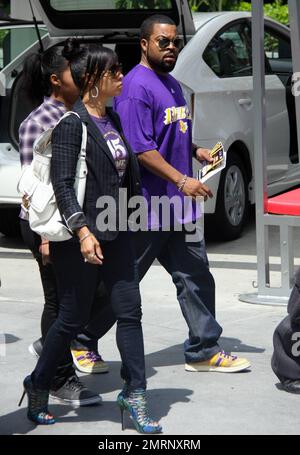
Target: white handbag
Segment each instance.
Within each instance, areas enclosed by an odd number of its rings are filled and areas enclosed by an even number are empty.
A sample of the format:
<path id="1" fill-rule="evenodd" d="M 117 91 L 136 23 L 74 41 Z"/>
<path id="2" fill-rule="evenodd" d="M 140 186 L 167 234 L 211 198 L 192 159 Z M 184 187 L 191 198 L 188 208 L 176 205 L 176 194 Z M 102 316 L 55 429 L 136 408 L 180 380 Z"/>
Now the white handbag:
<path id="1" fill-rule="evenodd" d="M 52 152 L 51 136 L 54 128 L 50 128 L 41 134 L 35 141 L 33 147 L 33 160 L 30 165 L 25 167 L 22 172 L 17 188 L 23 199 L 22 207 L 28 214 L 28 218 L 31 229 L 45 239 L 52 241 L 64 241 L 70 239 L 72 235 L 68 228 L 63 222 L 59 211 L 50 177 L 50 172 Z M 86 158 L 87 128 L 82 121 L 82 139 L 80 153 L 78 157 L 74 187 L 77 199 L 81 207 L 83 206 L 85 192 L 87 171 Z M 64 118 L 70 115 L 79 115 L 74 112 L 70 111 L 65 113 L 56 125 Z"/>

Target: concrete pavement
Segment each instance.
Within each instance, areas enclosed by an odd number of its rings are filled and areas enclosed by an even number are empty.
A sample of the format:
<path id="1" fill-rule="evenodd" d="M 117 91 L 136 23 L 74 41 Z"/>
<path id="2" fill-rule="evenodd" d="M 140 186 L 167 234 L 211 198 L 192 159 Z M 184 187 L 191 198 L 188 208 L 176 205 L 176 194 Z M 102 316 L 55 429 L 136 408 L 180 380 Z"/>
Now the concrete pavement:
<path id="1" fill-rule="evenodd" d="M 161 420 L 165 435 L 246 434 L 300 434 L 300 396 L 285 393 L 276 388 L 277 380 L 269 366 L 272 352 L 272 335 L 275 327 L 287 312 L 285 307 L 257 306 L 238 302 L 239 293 L 253 292 L 252 282 L 256 280 L 255 234 L 253 219 L 241 240 L 227 243 L 209 243 L 207 247 L 212 270 L 217 284 L 217 317 L 224 329 L 220 344 L 224 349 L 248 358 L 252 365 L 251 371 L 237 374 L 203 373 L 189 373 L 184 371 L 183 342 L 187 333 L 186 326 L 177 303 L 175 289 L 168 275 L 160 265 L 153 266 L 142 283 L 143 319 L 150 407 L 153 415 Z M 35 426 L 26 419 L 25 403 L 18 409 L 17 404 L 22 391 L 22 380 L 34 367 L 35 359 L 27 350 L 29 344 L 40 336 L 40 318 L 42 307 L 42 292 L 36 263 L 20 241 L 10 241 L 0 236 L 0 275 L 2 282 L 0 296 L 0 434 L 91 434 L 102 435 L 121 434 L 120 416 L 114 400 L 122 384 L 119 376 L 120 358 L 116 347 L 114 329 L 99 342 L 100 353 L 110 364 L 110 373 L 103 375 L 80 375 L 89 387 L 102 395 L 103 405 L 76 409 L 53 402 L 50 408 L 59 421 L 52 427 Z M 276 281 L 279 275 L 277 264 L 279 260 L 274 231 L 273 276 Z M 136 434 L 130 421 L 124 435 Z M 296 242 L 296 251 L 300 252 L 300 232 Z"/>

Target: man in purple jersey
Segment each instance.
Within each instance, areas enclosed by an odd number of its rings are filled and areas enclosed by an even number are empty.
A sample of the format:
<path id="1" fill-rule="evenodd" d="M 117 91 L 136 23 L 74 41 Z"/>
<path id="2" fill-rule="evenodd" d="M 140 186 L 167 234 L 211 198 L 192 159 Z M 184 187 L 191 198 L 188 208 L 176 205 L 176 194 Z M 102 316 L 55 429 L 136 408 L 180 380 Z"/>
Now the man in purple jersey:
<path id="1" fill-rule="evenodd" d="M 175 66 L 181 42 L 178 36 L 175 23 L 167 16 L 156 15 L 144 20 L 141 29 L 141 45 L 142 55 L 141 62 L 129 72 L 123 80 L 123 92 L 115 101 L 115 107 L 121 118 L 125 135 L 138 157 L 141 169 L 143 193 L 148 203 L 148 232 L 139 231 L 135 235 L 135 240 L 141 280 L 156 257 L 170 275 L 177 289 L 177 297 L 189 329 L 189 336 L 184 345 L 185 353 L 185 370 L 190 371 L 207 371 L 234 372 L 243 370 L 251 366 L 247 360 L 226 354 L 220 349 L 218 342 L 222 329 L 215 319 L 215 282 L 209 270 L 204 240 L 199 236 L 198 240 L 187 241 L 187 224 L 196 220 L 197 214 L 194 204 L 186 211 L 174 211 L 168 231 L 163 224 L 161 213 L 153 210 L 153 197 L 179 197 L 183 204 L 186 196 L 195 200 L 198 196 L 213 197 L 208 187 L 192 177 L 192 155 L 201 160 L 211 160 L 207 151 L 192 144 L 192 133 L 191 116 L 178 82 L 169 74 Z M 177 228 L 181 222 L 182 229 Z"/>

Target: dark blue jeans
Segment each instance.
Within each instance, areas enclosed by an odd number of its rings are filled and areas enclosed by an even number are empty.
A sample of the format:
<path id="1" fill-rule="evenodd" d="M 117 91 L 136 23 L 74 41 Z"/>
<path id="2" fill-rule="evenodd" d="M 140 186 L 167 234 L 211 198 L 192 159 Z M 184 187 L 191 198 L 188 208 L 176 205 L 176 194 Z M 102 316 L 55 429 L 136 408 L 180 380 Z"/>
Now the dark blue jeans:
<path id="1" fill-rule="evenodd" d="M 48 389 L 55 374 L 61 358 L 70 347 L 71 341 L 88 322 L 93 301 L 99 282 L 103 281 L 117 321 L 117 343 L 122 361 L 122 368 L 121 375 L 131 389 L 146 388 L 143 336 L 141 322 L 142 315 L 137 266 L 132 240 L 132 234 L 128 232 L 121 232 L 116 239 L 110 242 L 101 243 L 104 259 L 103 266 L 97 266 L 84 262 L 80 249 L 79 243 L 75 238 L 65 242 L 52 242 L 50 246 L 51 257 L 57 280 L 59 303 L 59 316 L 50 329 L 45 340 L 43 350 L 32 376 L 35 386 L 42 389 Z"/>
<path id="2" fill-rule="evenodd" d="M 98 351 L 98 339 L 100 340 L 112 327 L 116 321 L 115 316 L 103 282 L 101 281 L 98 286 L 96 292 L 90 315 L 90 318 L 88 323 L 80 333 L 72 340 L 71 345 L 72 349 L 87 351 L 87 350 L 94 351 Z"/>
<path id="3" fill-rule="evenodd" d="M 156 258 L 170 275 L 177 289 L 177 297 L 184 317 L 189 329 L 189 338 L 184 342 L 185 358 L 186 362 L 193 362 L 206 360 L 221 350 L 217 342 L 223 330 L 215 319 L 215 283 L 212 274 L 210 273 L 204 240 L 186 242 L 186 235 L 184 231 L 173 231 L 169 232 L 157 231 L 139 232 L 134 233 L 134 240 L 139 270 L 140 281 L 149 269 Z"/>

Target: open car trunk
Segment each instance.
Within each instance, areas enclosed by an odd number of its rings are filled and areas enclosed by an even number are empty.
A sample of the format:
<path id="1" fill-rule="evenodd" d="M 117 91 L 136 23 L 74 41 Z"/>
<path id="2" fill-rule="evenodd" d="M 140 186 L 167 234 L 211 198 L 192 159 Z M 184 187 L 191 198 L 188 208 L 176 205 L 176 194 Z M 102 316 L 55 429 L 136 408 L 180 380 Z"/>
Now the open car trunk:
<path id="1" fill-rule="evenodd" d="M 39 13 L 47 27 L 51 37 L 63 37 L 72 35 L 93 36 L 104 35 L 108 33 L 116 33 L 128 35 L 133 34 L 138 34 L 142 22 L 148 17 L 154 14 L 165 14 L 171 17 L 177 25 L 180 34 L 185 32 L 187 36 L 191 36 L 195 33 L 195 29 L 192 17 L 187 0 L 79 0 L 33 0 L 33 4 Z"/>

